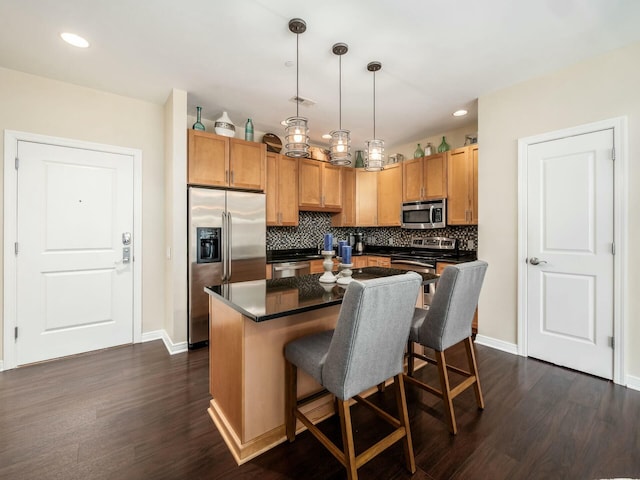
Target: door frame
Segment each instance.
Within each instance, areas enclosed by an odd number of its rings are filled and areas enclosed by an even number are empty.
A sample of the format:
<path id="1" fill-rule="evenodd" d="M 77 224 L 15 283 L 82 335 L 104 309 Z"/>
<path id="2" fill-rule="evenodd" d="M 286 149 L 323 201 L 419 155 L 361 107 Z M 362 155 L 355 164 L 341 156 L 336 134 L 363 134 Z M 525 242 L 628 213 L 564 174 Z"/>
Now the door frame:
<path id="1" fill-rule="evenodd" d="M 615 342 L 613 356 L 613 383 L 626 385 L 626 371 L 624 362 L 625 336 L 627 321 L 627 279 L 628 207 L 628 137 L 627 116 L 622 116 L 601 121 L 518 139 L 518 287 L 517 291 L 518 299 L 517 305 L 518 355 L 528 356 L 527 319 L 527 294 L 528 290 L 527 279 L 527 238 L 528 234 L 527 217 L 528 180 L 527 175 L 527 150 L 530 145 L 613 128 L 614 155 L 614 233 L 615 253 L 614 257 L 613 328 Z"/>
<path id="2" fill-rule="evenodd" d="M 142 339 L 142 228 L 141 223 L 142 215 L 142 151 L 138 149 L 108 145 L 91 142 L 10 130 L 4 130 L 4 165 L 3 196 L 4 205 L 3 230 L 3 342 L 4 371 L 17 366 L 14 332 L 17 322 L 17 297 L 16 280 L 17 270 L 15 250 L 15 243 L 17 239 L 17 171 L 15 167 L 18 141 L 23 141 L 127 155 L 133 158 L 133 207 L 134 221 L 133 232 L 134 236 L 133 251 L 133 343 L 140 343 Z"/>

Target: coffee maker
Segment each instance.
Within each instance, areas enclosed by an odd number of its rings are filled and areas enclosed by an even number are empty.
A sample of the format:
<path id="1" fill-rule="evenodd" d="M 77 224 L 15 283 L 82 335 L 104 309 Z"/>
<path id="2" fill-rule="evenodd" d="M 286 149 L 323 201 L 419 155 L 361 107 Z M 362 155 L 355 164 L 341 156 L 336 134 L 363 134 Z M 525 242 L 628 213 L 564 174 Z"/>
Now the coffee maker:
<path id="1" fill-rule="evenodd" d="M 364 237 L 362 233 L 354 233 L 349 236 L 349 243 L 352 248 L 352 252 L 355 254 L 362 254 L 364 251 Z"/>

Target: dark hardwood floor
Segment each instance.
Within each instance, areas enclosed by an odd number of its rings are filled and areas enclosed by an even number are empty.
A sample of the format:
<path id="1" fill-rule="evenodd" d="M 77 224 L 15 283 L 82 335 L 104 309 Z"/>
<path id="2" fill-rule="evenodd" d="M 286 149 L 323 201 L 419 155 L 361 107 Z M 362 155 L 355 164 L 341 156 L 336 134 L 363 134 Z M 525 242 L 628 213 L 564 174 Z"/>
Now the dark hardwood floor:
<path id="1" fill-rule="evenodd" d="M 208 353 L 206 349 L 170 356 L 160 341 L 111 349 L 0 373 L 0 479 L 341 479 L 346 476 L 340 464 L 308 433 L 300 434 L 293 444 L 285 443 L 238 468 L 207 414 L 208 399 Z M 417 471 L 412 477 L 404 468 L 401 446 L 395 446 L 358 470 L 361 479 L 589 479 L 640 476 L 640 393 L 590 376 L 477 345 L 480 374 L 487 408 L 482 412 L 476 411 L 472 388 L 455 400 L 459 434 L 453 438 L 442 421 L 443 411 L 437 399 L 409 385 L 407 389 Z M 385 427 L 368 410 L 355 406 L 353 412 L 357 446 L 368 446 Z M 333 418 L 323 423 L 323 429 L 333 440 L 339 436 L 339 425 Z M 372 398 L 393 411 L 392 388 Z M 422 378 L 436 379 L 434 367 L 420 372 Z"/>

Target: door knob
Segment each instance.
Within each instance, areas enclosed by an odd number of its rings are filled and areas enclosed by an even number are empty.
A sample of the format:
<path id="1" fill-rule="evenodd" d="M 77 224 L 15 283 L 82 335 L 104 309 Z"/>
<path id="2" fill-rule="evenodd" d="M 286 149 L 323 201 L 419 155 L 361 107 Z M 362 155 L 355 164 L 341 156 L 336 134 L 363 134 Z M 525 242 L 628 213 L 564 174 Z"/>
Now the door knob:
<path id="1" fill-rule="evenodd" d="M 532 257 L 531 259 L 530 257 L 529 263 L 532 265 L 538 265 L 544 263 L 546 264 L 547 262 L 548 261 L 540 260 L 536 257 Z"/>

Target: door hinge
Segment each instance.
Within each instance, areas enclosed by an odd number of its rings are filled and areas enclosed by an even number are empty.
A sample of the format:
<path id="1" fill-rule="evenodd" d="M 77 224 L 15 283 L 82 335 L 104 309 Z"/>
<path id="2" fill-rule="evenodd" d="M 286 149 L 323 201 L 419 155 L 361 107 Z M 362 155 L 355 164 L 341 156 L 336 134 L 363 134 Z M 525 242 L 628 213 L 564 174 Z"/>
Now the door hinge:
<path id="1" fill-rule="evenodd" d="M 14 246 L 15 255 L 17 255 L 19 251 L 19 246 L 17 241 L 16 243 L 15 241 Z"/>
<path id="2" fill-rule="evenodd" d="M 14 340 L 17 340 L 18 336 L 18 329 L 17 325 L 14 329 Z"/>
<path id="3" fill-rule="evenodd" d="M 612 348 L 614 348 L 615 344 L 614 342 L 614 338 L 615 337 L 611 336 L 609 338 L 609 346 Z"/>
<path id="4" fill-rule="evenodd" d="M 16 155 L 15 162 L 15 169 L 18 170 L 19 168 L 19 159 Z"/>
<path id="5" fill-rule="evenodd" d="M 612 255 L 615 255 L 615 244 L 613 241 L 611 246 L 612 250 Z"/>

